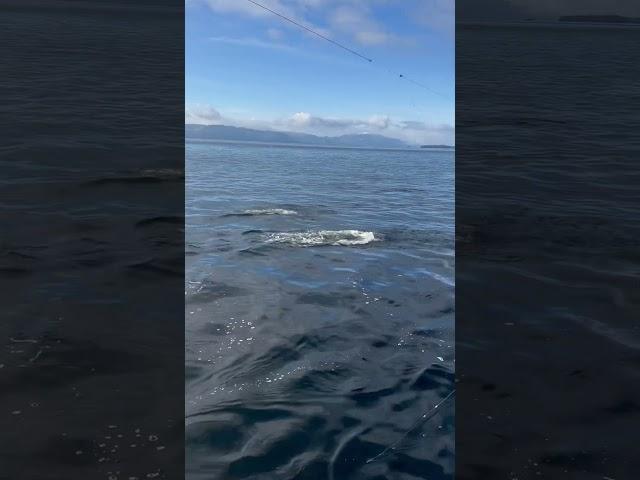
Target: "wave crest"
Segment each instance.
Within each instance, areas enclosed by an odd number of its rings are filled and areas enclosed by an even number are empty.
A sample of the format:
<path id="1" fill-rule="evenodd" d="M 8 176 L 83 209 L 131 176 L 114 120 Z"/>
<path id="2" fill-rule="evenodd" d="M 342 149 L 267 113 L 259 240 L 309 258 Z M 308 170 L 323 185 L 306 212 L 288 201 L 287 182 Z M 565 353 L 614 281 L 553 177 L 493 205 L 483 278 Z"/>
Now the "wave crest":
<path id="1" fill-rule="evenodd" d="M 265 239 L 267 243 L 283 243 L 298 246 L 311 246 L 334 245 L 346 246 L 359 245 L 364 245 L 377 240 L 376 239 L 373 232 L 354 230 L 339 230 L 335 231 L 329 230 L 323 230 L 319 231 L 273 233 L 266 235 Z"/>
<path id="2" fill-rule="evenodd" d="M 298 213 L 297 211 L 293 210 L 277 208 L 272 208 L 268 209 L 251 209 L 243 211 L 243 214 L 248 215 L 297 215 Z"/>
<path id="3" fill-rule="evenodd" d="M 252 216 L 275 215 L 298 215 L 297 211 L 293 210 L 278 208 L 270 208 L 266 209 L 251 209 L 245 210 L 239 213 L 233 213 L 224 215 L 225 217 L 236 216 Z"/>

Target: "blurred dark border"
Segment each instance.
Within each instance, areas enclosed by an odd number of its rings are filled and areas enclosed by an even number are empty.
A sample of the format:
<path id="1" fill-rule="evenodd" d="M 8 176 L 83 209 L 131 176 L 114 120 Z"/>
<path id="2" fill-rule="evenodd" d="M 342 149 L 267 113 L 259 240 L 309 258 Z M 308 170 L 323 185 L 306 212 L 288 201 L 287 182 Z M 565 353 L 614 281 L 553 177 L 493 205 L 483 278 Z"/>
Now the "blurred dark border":
<path id="1" fill-rule="evenodd" d="M 457 3 L 456 58 L 456 360 L 456 477 L 462 480 L 554 478 L 592 480 L 637 478 L 640 465 L 635 438 L 640 428 L 640 333 L 638 326 L 640 295 L 639 212 L 640 104 L 639 72 L 640 28 L 605 25 L 559 25 L 554 17 L 527 18 L 513 6 L 535 2 L 461 2 Z M 617 4 L 602 4 L 600 10 L 594 13 L 614 12 Z"/>
<path id="2" fill-rule="evenodd" d="M 2 308 L 0 340 L 0 479 L 23 480 L 184 478 L 184 0 L 113 2 L 94 0 L 42 1 L 18 0 L 0 4 L 0 43 L 3 49 L 0 164 L 0 272 Z"/>

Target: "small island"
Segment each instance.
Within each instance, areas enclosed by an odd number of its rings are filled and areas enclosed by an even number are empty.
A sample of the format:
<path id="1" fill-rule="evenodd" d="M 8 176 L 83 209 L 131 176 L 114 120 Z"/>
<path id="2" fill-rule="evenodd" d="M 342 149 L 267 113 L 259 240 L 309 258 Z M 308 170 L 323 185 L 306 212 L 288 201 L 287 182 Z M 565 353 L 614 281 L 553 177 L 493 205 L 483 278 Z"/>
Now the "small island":
<path id="1" fill-rule="evenodd" d="M 557 19 L 561 22 L 569 22 L 592 23 L 623 24 L 633 24 L 640 25 L 640 18 L 628 17 L 616 15 L 576 15 L 572 16 L 562 16 Z"/>
<path id="2" fill-rule="evenodd" d="M 455 146 L 445 145 L 421 145 L 420 148 L 423 149 L 453 149 L 454 147 Z"/>

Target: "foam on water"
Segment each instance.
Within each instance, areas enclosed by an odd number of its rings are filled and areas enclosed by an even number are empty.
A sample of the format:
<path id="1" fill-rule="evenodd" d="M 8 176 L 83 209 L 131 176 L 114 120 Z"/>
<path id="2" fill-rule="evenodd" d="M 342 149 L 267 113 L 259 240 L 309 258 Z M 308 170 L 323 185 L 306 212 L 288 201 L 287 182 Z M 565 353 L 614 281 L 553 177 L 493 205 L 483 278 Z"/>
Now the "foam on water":
<path id="1" fill-rule="evenodd" d="M 341 246 L 364 245 L 376 241 L 376 239 L 373 232 L 354 230 L 321 230 L 319 231 L 295 232 L 287 232 L 273 233 L 266 235 L 265 240 L 269 243 L 283 243 L 298 246 L 315 246 L 330 245 Z"/>
<path id="2" fill-rule="evenodd" d="M 243 215 L 255 216 L 264 215 L 297 215 L 298 213 L 297 211 L 293 210 L 277 208 L 270 208 L 268 209 L 249 209 L 242 212 Z"/>

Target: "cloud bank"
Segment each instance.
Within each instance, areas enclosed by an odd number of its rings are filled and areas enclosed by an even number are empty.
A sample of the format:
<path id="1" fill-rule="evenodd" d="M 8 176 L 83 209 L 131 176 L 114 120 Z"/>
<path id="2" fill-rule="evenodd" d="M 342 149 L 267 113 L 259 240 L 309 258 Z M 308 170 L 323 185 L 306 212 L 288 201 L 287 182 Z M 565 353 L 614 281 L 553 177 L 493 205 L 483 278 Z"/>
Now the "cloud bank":
<path id="1" fill-rule="evenodd" d="M 416 120 L 398 120 L 386 115 L 374 115 L 367 118 L 338 118 L 321 116 L 302 111 L 293 113 L 289 116 L 266 120 L 239 118 L 222 114 L 215 108 L 211 106 L 198 104 L 185 106 L 185 123 L 190 123 L 210 125 L 217 124 L 258 129 L 307 133 L 323 136 L 335 136 L 347 134 L 378 134 L 402 140 L 411 144 L 448 144 L 453 145 L 455 141 L 455 130 L 453 126 L 445 124 L 438 125 Z"/>

